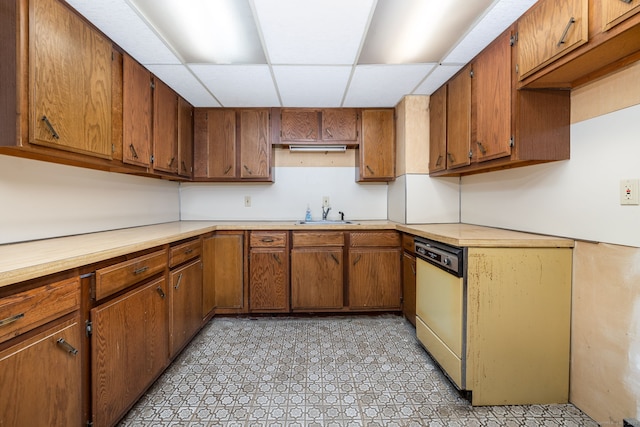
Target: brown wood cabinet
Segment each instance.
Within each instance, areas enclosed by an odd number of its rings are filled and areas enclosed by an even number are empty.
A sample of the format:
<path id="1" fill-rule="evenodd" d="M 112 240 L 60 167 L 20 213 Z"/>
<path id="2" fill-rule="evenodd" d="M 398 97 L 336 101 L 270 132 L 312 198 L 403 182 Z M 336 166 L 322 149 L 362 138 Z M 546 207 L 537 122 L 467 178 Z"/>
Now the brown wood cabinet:
<path id="1" fill-rule="evenodd" d="M 349 108 L 329 109 L 312 109 L 299 108 L 275 110 L 277 127 L 279 129 L 277 143 L 287 145 L 292 143 L 297 144 L 338 144 L 357 145 L 359 141 L 358 123 L 359 117 L 358 110 Z"/>
<path id="2" fill-rule="evenodd" d="M 92 333 L 91 338 L 91 370 L 93 426 L 112 426 L 128 410 L 168 364 L 168 288 L 164 276 L 151 281 L 91 310 Z"/>
<path id="3" fill-rule="evenodd" d="M 344 233 L 332 231 L 314 231 L 312 232 L 292 232 L 291 269 L 291 310 L 296 311 L 338 311 L 344 308 Z"/>
<path id="4" fill-rule="evenodd" d="M 202 263 L 199 257 L 185 264 L 172 270 L 170 274 L 170 299 L 171 303 L 170 314 L 170 336 L 169 340 L 170 356 L 172 358 L 186 345 L 199 329 L 202 324 L 202 293 L 203 289 L 202 270 Z"/>
<path id="5" fill-rule="evenodd" d="M 447 94 L 448 84 L 442 86 L 431 95 L 429 101 L 429 112 L 430 116 L 429 123 L 429 172 L 432 173 L 445 170 L 446 166 L 447 132 Z"/>
<path id="6" fill-rule="evenodd" d="M 600 0 L 601 2 L 602 23 L 604 32 L 634 15 L 640 11 L 640 2 L 636 1 L 620 0 Z"/>
<path id="7" fill-rule="evenodd" d="M 403 248 L 402 268 L 403 270 L 403 283 L 402 302 L 403 314 L 407 320 L 415 326 L 416 324 L 416 259 L 414 247 L 414 239 L 412 235 L 407 234 L 403 234 L 402 238 Z"/>
<path id="8" fill-rule="evenodd" d="M 455 76 L 448 82 L 447 113 L 447 124 L 446 133 L 447 137 L 446 160 L 447 169 L 452 169 L 469 165 L 471 156 L 469 155 L 471 140 L 471 112 L 472 88 L 471 81 L 472 71 L 471 64 L 468 64 Z"/>
<path id="9" fill-rule="evenodd" d="M 158 171 L 173 174 L 178 174 L 178 96 L 172 89 L 159 79 L 153 78 L 153 167 L 154 171 Z"/>
<path id="10" fill-rule="evenodd" d="M 132 58 L 125 54 L 123 60 L 123 163 L 146 167 L 151 167 L 152 137 L 152 82 L 151 73 Z"/>
<path id="11" fill-rule="evenodd" d="M 244 271 L 244 232 L 219 232 L 203 240 L 203 251 L 202 255 L 203 265 L 203 302 L 202 312 L 204 318 L 210 317 L 214 311 L 221 314 L 228 313 L 247 313 L 247 308 Z"/>
<path id="12" fill-rule="evenodd" d="M 288 312 L 290 307 L 289 280 L 289 256 L 288 233 L 284 231 L 273 232 L 269 231 L 251 231 L 250 237 L 249 282 L 249 312 Z"/>
<path id="13" fill-rule="evenodd" d="M 193 172 L 193 108 L 187 101 L 180 97 L 179 96 L 178 105 L 178 174 L 183 177 L 188 178 L 192 178 Z"/>
<path id="14" fill-rule="evenodd" d="M 369 110 L 367 109 L 362 111 L 362 139 L 361 143 L 358 147 L 358 152 L 357 157 L 359 162 L 357 180 L 359 182 L 376 181 L 391 181 L 395 179 L 395 128 L 394 109 L 375 109 Z"/>
<path id="15" fill-rule="evenodd" d="M 400 235 L 394 231 L 381 231 L 379 232 L 350 232 L 349 263 L 348 268 L 349 306 L 351 310 L 399 310 L 401 306 L 401 258 Z"/>
<path id="16" fill-rule="evenodd" d="M 588 41 L 588 0 L 540 0 L 518 20 L 519 68 L 519 77 L 522 79 Z"/>
<path id="17" fill-rule="evenodd" d="M 272 149 L 269 138 L 270 130 L 269 109 L 246 109 L 239 112 L 240 133 L 239 138 L 240 162 L 239 166 L 240 170 L 240 178 L 244 180 L 249 180 L 272 181 L 272 172 L 273 156 Z"/>
<path id="18" fill-rule="evenodd" d="M 111 43 L 90 27 L 78 16 L 57 0 L 30 0 L 31 18 L 29 28 L 29 42 L 30 65 L 29 69 L 30 95 L 30 143 L 105 158 L 112 158 L 111 126 Z"/>

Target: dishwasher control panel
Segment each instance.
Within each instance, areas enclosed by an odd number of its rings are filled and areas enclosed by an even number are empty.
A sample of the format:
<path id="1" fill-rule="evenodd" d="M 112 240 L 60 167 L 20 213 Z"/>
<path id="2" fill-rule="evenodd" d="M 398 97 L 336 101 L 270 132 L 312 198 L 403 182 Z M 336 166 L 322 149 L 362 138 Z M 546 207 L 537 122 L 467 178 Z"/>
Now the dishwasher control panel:
<path id="1" fill-rule="evenodd" d="M 415 246 L 415 251 L 418 258 L 426 261 L 458 277 L 462 277 L 463 273 L 463 249 L 458 247 L 453 246 L 423 238 L 415 238 L 414 242 Z"/>

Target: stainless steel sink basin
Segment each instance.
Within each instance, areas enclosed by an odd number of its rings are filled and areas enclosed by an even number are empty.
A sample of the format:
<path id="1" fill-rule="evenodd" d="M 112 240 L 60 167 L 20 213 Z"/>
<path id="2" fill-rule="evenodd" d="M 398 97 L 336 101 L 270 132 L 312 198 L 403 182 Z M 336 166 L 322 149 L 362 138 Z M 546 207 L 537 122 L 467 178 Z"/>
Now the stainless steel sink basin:
<path id="1" fill-rule="evenodd" d="M 331 225 L 352 224 L 358 224 L 351 221 L 341 220 L 312 220 L 310 221 L 299 221 L 295 224 L 302 225 Z"/>

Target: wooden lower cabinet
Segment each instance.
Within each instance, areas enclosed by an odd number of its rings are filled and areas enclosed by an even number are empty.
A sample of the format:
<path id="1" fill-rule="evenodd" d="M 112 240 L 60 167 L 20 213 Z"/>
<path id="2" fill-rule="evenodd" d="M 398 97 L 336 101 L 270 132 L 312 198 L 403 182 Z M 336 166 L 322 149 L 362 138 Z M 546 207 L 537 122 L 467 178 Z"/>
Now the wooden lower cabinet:
<path id="1" fill-rule="evenodd" d="M 416 321 L 415 319 L 416 315 L 416 256 L 406 252 L 403 255 L 403 295 L 402 300 L 403 314 L 415 327 Z"/>
<path id="2" fill-rule="evenodd" d="M 343 247 L 315 248 L 293 248 L 291 252 L 291 310 L 327 310 L 331 311 L 343 309 L 343 278 L 344 274 L 343 267 Z"/>
<path id="3" fill-rule="evenodd" d="M 173 358 L 189 341 L 199 329 L 202 324 L 202 263 L 199 258 L 185 265 L 172 270 L 170 274 L 170 296 L 171 300 L 170 319 L 170 357 Z"/>
<path id="4" fill-rule="evenodd" d="M 288 233 L 284 231 L 253 231 L 250 235 L 249 286 L 249 312 L 289 312 L 289 258 Z"/>
<path id="5" fill-rule="evenodd" d="M 166 279 L 161 277 L 128 292 L 91 310 L 92 333 L 91 337 L 92 405 L 94 427 L 113 425 L 126 413 L 147 388 L 168 365 L 168 339 L 169 335 L 168 312 L 168 292 Z"/>
<path id="6" fill-rule="evenodd" d="M 0 383 L 0 395 L 2 399 L 0 406 L 0 424 L 8 426 L 78 426 L 82 424 L 82 402 L 81 385 L 82 369 L 81 344 L 83 337 L 83 329 L 80 323 L 80 316 L 70 320 L 59 322 L 30 338 L 22 341 L 0 352 L 0 370 L 2 379 Z M 73 348 L 79 351 L 74 353 Z"/>
<path id="7" fill-rule="evenodd" d="M 246 313 L 244 267 L 244 231 L 238 232 L 218 232 L 214 235 L 203 240 L 203 252 L 202 256 L 203 266 L 203 284 L 202 313 L 205 318 L 214 312 L 223 314 Z"/>

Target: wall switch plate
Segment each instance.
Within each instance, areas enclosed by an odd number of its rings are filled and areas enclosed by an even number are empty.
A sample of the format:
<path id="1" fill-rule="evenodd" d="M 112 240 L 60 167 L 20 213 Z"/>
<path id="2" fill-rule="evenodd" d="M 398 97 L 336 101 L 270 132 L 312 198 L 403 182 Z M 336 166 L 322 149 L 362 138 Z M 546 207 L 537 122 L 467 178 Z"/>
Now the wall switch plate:
<path id="1" fill-rule="evenodd" d="M 323 196 L 322 200 L 322 204 L 323 208 L 326 208 L 330 206 L 330 200 L 328 196 Z"/>
<path id="2" fill-rule="evenodd" d="M 620 205 L 640 205 L 639 189 L 640 185 L 638 179 L 624 179 L 620 181 Z"/>
<path id="3" fill-rule="evenodd" d="M 247 207 L 251 207 L 251 196 L 244 196 L 244 206 Z"/>

